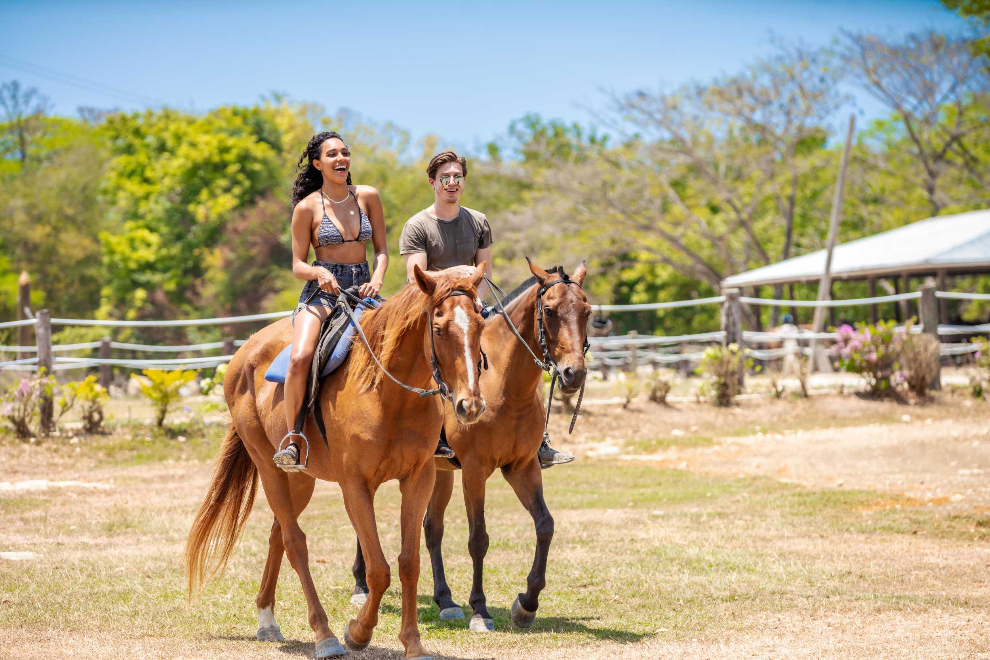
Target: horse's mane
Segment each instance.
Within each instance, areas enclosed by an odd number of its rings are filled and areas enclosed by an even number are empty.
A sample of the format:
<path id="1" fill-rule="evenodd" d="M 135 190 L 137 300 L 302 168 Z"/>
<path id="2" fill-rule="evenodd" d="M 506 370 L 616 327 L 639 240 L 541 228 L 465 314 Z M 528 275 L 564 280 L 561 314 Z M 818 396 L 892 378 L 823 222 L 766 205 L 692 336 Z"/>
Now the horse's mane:
<path id="1" fill-rule="evenodd" d="M 502 304 L 507 307 L 535 284 L 537 280 L 535 276 L 531 276 L 520 284 L 507 295 Z M 545 271 L 551 274 L 558 274 L 565 278 L 568 277 L 562 266 L 555 266 Z"/>
<path id="2" fill-rule="evenodd" d="M 463 290 L 475 297 L 476 289 L 467 276 L 449 273 L 431 273 L 438 285 L 432 297 L 428 296 L 414 283 L 409 283 L 397 294 L 383 304 L 381 308 L 367 311 L 361 316 L 360 324 L 374 353 L 382 363 L 387 366 L 394 354 L 404 333 L 418 322 L 422 321 L 430 309 L 438 304 L 454 290 Z M 378 387 L 384 374 L 374 361 L 362 342 L 355 341 L 347 370 L 354 374 L 361 390 L 369 390 Z"/>

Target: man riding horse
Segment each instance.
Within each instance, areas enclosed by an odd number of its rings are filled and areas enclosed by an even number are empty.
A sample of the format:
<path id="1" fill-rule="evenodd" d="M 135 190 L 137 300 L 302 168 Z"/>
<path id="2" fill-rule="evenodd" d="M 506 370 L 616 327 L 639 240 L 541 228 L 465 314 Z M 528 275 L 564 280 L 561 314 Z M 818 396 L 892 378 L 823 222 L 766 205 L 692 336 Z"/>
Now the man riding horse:
<path id="1" fill-rule="evenodd" d="M 400 254 L 405 258 L 408 280 L 412 282 L 415 266 L 431 272 L 458 266 L 472 266 L 485 262 L 488 280 L 492 277 L 491 254 L 492 234 L 485 214 L 460 205 L 459 200 L 464 190 L 467 173 L 466 159 L 451 151 L 443 151 L 430 161 L 427 170 L 429 183 L 434 192 L 434 204 L 411 217 L 405 224 L 400 239 Z M 538 451 L 541 467 L 546 468 L 573 461 L 574 455 L 553 449 L 545 440 Z M 442 432 L 435 456 L 445 458 L 454 458 L 455 454 Z M 478 308 L 485 317 L 489 311 L 482 301 L 488 289 L 487 281 L 478 286 Z"/>

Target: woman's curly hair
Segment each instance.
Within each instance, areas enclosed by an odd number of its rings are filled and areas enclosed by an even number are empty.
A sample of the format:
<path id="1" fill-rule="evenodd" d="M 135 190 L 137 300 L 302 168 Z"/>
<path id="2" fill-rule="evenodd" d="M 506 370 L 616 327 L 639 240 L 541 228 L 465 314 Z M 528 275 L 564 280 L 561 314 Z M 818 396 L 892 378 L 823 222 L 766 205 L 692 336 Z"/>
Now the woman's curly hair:
<path id="1" fill-rule="evenodd" d="M 323 183 L 322 173 L 313 164 L 313 160 L 319 159 L 322 144 L 328 139 L 335 138 L 342 140 L 341 136 L 336 131 L 323 131 L 313 136 L 308 143 L 297 164 L 299 172 L 292 188 L 292 202 L 293 208 L 303 199 L 312 192 L 321 188 Z M 350 171 L 345 184 L 352 185 Z"/>

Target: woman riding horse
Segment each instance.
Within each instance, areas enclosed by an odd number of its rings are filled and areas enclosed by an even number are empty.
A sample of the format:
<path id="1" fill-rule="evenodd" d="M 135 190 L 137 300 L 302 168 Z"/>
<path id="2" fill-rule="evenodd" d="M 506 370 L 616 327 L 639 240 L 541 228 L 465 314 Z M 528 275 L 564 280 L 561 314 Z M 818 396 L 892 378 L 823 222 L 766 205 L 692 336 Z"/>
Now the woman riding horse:
<path id="1" fill-rule="evenodd" d="M 300 171 L 293 186 L 292 197 L 294 208 L 291 225 L 292 245 L 292 271 L 295 278 L 306 280 L 293 319 L 292 349 L 285 381 L 285 392 L 288 446 L 274 453 L 274 462 L 286 471 L 299 469 L 300 447 L 291 437 L 301 435 L 305 447 L 310 446 L 305 436 L 295 430 L 298 414 L 304 402 L 307 382 L 320 329 L 336 303 L 339 290 L 357 286 L 361 297 L 376 297 L 380 289 L 388 266 L 386 232 L 381 201 L 377 189 L 366 185 L 352 186 L 350 171 L 351 153 L 337 132 L 321 132 L 311 138 L 299 161 Z M 370 275 L 366 257 L 366 242 L 372 240 L 374 251 L 374 272 Z M 315 261 L 310 265 L 306 263 L 311 243 L 315 251 Z"/>
<path id="2" fill-rule="evenodd" d="M 345 627 L 344 640 L 352 650 L 367 647 L 377 622 L 381 599 L 390 583 L 390 568 L 380 545 L 374 509 L 375 492 L 384 481 L 398 479 L 401 493 L 401 552 L 398 559 L 402 607 L 400 638 L 408 660 L 428 657 L 421 643 L 416 615 L 421 525 L 433 487 L 435 471 L 433 454 L 443 421 L 441 408 L 429 394 L 443 394 L 461 424 L 473 424 L 485 409 L 478 378 L 483 320 L 473 304 L 485 269 L 483 263 L 465 276 L 452 273 L 432 276 L 417 268 L 412 283 L 378 309 L 366 311 L 360 320 L 359 338 L 346 362 L 322 383 L 317 404 L 332 433 L 328 443 L 315 443 L 302 471 L 284 472 L 270 458 L 292 420 L 283 385 L 266 381 L 264 372 L 293 336 L 289 319 L 283 319 L 254 334 L 232 357 L 224 381 L 224 393 L 232 418 L 211 485 L 190 532 L 186 553 L 190 592 L 224 567 L 252 507 L 259 477 L 275 517 L 269 539 L 269 552 L 256 602 L 259 619 L 258 640 L 282 641 L 274 616 L 275 591 L 283 553 L 300 577 L 308 608 L 308 621 L 315 634 L 316 659 L 342 655 L 346 652 L 331 631 L 310 572 L 306 538 L 297 521 L 313 495 L 316 479 L 339 482 L 348 515 L 365 551 L 369 597 L 359 613 Z M 311 415 L 305 422 L 309 434 L 319 433 Z"/>

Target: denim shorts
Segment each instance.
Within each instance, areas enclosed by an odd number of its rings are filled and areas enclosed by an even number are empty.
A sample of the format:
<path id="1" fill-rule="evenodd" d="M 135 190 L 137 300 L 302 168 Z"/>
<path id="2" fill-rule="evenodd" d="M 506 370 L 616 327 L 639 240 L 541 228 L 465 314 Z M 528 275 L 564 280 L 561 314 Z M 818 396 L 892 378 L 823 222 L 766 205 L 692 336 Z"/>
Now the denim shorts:
<path id="1" fill-rule="evenodd" d="M 350 264 L 344 264 L 314 261 L 312 265 L 326 268 L 333 274 L 340 288 L 345 289 L 363 284 L 370 281 L 369 263 L 365 262 Z M 337 295 L 321 290 L 317 280 L 311 280 L 306 282 L 302 290 L 297 307 L 296 312 L 308 305 L 323 305 L 331 309 L 336 305 Z"/>

